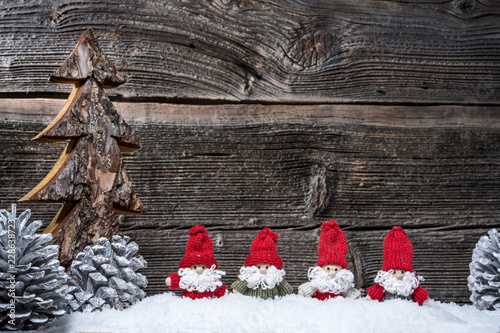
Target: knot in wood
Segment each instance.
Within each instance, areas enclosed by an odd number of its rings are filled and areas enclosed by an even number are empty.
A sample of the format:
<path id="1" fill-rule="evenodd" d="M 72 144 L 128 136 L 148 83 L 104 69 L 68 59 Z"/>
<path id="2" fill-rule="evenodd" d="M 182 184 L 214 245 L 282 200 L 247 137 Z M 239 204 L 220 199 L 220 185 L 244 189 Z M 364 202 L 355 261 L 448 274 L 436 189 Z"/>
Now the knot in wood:
<path id="1" fill-rule="evenodd" d="M 337 40 L 335 36 L 328 32 L 322 31 L 318 31 L 318 32 L 306 34 L 298 38 L 294 43 L 288 53 L 289 57 L 294 63 L 306 68 L 318 66 L 325 62 L 332 54 L 337 44 Z"/>
<path id="2" fill-rule="evenodd" d="M 248 4 L 248 0 L 217 0 L 218 3 L 223 7 L 231 7 L 234 9 L 244 9 Z"/>
<path id="3" fill-rule="evenodd" d="M 475 6 L 475 1 L 473 0 L 458 0 L 454 2 L 453 6 L 456 12 L 460 14 L 470 14 L 473 10 Z"/>
<path id="4" fill-rule="evenodd" d="M 223 242 L 223 238 L 222 234 L 217 234 L 217 235 L 213 242 L 214 246 L 218 248 L 222 248 L 224 244 Z"/>
<path id="5" fill-rule="evenodd" d="M 49 13 L 50 21 L 53 26 L 60 24 L 62 20 L 62 15 L 59 11 L 55 10 L 51 13 Z"/>

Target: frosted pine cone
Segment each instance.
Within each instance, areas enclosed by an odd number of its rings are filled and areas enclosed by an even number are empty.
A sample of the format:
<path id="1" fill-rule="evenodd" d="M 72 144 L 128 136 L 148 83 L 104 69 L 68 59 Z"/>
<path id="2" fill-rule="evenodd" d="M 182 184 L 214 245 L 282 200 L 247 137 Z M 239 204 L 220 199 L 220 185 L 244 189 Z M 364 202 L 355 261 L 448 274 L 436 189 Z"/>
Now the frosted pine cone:
<path id="1" fill-rule="evenodd" d="M 488 232 L 488 236 L 482 236 L 476 245 L 472 257 L 472 261 L 469 266 L 470 270 L 470 274 L 468 278 L 468 285 L 469 289 L 472 293 L 470 299 L 476 307 L 482 310 L 496 310 L 500 309 L 500 236 L 496 229 L 493 229 Z"/>
<path id="2" fill-rule="evenodd" d="M 34 234 L 42 225 L 42 221 L 35 221 L 28 225 L 26 225 L 31 215 L 30 210 L 25 211 L 16 219 L 16 205 L 12 204 L 11 213 L 0 209 L 0 330 L 35 330 L 47 324 L 55 318 L 61 316 L 67 312 L 70 297 L 67 293 L 69 288 L 66 284 L 68 277 L 58 259 L 58 245 L 41 246 L 52 239 L 52 234 Z"/>
<path id="3" fill-rule="evenodd" d="M 141 255 L 136 255 L 138 251 L 138 245 L 134 242 L 129 242 L 130 238 L 126 236 L 122 237 L 114 235 L 112 244 L 105 238 L 100 238 L 97 245 L 87 247 L 77 255 L 71 266 L 69 284 L 77 287 L 72 292 L 73 298 L 70 303 L 71 309 L 75 311 L 82 311 L 87 312 L 109 308 L 124 309 L 144 298 L 146 294 L 141 288 L 145 288 L 148 282 L 145 276 L 135 271 L 148 265 Z"/>

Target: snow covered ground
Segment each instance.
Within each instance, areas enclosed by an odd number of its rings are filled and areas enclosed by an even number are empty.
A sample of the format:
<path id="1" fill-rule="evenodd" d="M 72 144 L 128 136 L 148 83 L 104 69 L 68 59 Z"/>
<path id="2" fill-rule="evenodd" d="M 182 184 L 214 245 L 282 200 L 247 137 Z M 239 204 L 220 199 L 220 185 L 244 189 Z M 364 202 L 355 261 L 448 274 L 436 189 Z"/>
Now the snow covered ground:
<path id="1" fill-rule="evenodd" d="M 395 300 L 383 302 L 337 298 L 322 302 L 314 299 L 307 299 L 297 295 L 292 295 L 276 300 L 264 300 L 235 294 L 231 294 L 220 299 L 208 299 L 194 300 L 178 297 L 170 292 L 146 298 L 125 311 L 108 310 L 94 313 L 74 313 L 54 321 L 43 331 L 52 332 L 136 332 L 140 333 L 161 332 L 350 332 L 406 332 L 451 332 L 455 333 L 464 332 L 500 332 L 500 312 L 481 311 L 472 306 L 461 306 L 451 303 L 430 302 L 421 307 L 409 301 Z"/>

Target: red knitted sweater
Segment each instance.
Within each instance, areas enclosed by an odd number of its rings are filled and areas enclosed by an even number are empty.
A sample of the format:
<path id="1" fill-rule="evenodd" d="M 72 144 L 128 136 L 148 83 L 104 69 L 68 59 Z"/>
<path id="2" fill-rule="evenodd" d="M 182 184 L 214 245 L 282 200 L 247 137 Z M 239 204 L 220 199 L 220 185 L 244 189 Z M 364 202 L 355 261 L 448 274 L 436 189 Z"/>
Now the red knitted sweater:
<path id="1" fill-rule="evenodd" d="M 385 291 L 383 287 L 378 284 L 376 284 L 367 289 L 367 293 L 370 297 L 371 299 L 379 301 L 383 301 L 385 297 Z M 414 291 L 411 296 L 412 300 L 422 306 L 425 300 L 428 299 L 428 294 L 427 290 L 419 286 L 418 286 Z"/>
<path id="2" fill-rule="evenodd" d="M 181 295 L 183 297 L 188 297 L 192 299 L 211 298 L 215 297 L 219 298 L 225 295 L 226 287 L 223 282 L 222 286 L 218 287 L 214 292 L 208 291 L 203 292 L 193 291 L 189 291 L 185 289 L 182 290 Z M 179 289 L 180 276 L 177 274 L 170 274 L 169 276 L 171 279 L 171 284 L 170 289 Z"/>
<path id="3" fill-rule="evenodd" d="M 339 297 L 337 296 L 342 296 L 342 294 L 326 293 L 316 292 L 316 294 L 311 297 L 316 298 L 321 301 L 326 300 L 332 298 Z"/>

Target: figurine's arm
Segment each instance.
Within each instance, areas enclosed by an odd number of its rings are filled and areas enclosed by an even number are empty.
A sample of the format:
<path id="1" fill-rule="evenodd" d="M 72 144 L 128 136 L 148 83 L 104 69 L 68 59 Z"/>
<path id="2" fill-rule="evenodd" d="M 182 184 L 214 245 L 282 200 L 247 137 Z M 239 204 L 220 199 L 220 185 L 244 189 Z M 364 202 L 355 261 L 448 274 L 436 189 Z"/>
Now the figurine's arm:
<path id="1" fill-rule="evenodd" d="M 367 289 L 367 298 L 370 299 L 379 301 L 383 301 L 383 300 L 385 296 L 385 291 L 383 287 L 378 284 L 376 284 Z"/>
<path id="2" fill-rule="evenodd" d="M 219 298 L 225 295 L 226 293 L 226 286 L 225 284 L 221 284 L 223 285 L 219 287 L 214 291 L 214 295 L 218 298 Z"/>
<path id="3" fill-rule="evenodd" d="M 233 282 L 231 286 L 232 290 L 233 288 L 233 293 L 239 293 L 246 294 L 249 288 L 248 287 L 246 282 L 241 280 L 236 280 L 238 281 Z"/>
<path id="4" fill-rule="evenodd" d="M 303 296 L 306 297 L 311 297 L 315 295 L 317 291 L 313 287 L 312 289 L 311 284 L 310 282 L 306 282 L 298 287 L 298 294 Z"/>
<path id="5" fill-rule="evenodd" d="M 278 291 L 278 296 L 283 296 L 288 295 L 293 293 L 293 287 L 286 281 L 284 280 L 277 285 Z"/>
<path id="6" fill-rule="evenodd" d="M 429 299 L 428 291 L 423 288 L 419 286 L 414 290 L 414 291 L 411 297 L 413 301 L 418 303 L 421 306 L 425 303 L 429 301 L 430 297 Z"/>
<path id="7" fill-rule="evenodd" d="M 356 299 L 360 298 L 361 294 L 361 292 L 357 289 L 353 287 L 353 288 L 350 289 L 343 293 L 342 294 L 344 297 L 349 298 Z"/>
<path id="8" fill-rule="evenodd" d="M 171 287 L 169 288 L 171 289 L 175 289 L 179 288 L 180 276 L 177 274 L 170 274 L 165 281 L 167 286 Z"/>

